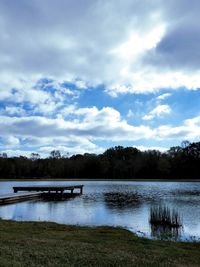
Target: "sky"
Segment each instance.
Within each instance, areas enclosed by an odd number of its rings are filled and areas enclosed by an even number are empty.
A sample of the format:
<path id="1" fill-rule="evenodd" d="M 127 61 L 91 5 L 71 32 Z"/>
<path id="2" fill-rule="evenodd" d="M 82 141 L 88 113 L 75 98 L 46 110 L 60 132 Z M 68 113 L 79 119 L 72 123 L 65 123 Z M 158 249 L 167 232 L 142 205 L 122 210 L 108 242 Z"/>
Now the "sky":
<path id="1" fill-rule="evenodd" d="M 200 0 L 142 0 L 28 0 L 0 0 L 0 153 L 4 152 L 11 156 L 28 156 L 32 153 L 38 153 L 43 157 L 48 156 L 51 151 L 56 149 L 66 156 L 87 153 L 102 153 L 108 148 L 120 145 L 136 147 L 141 150 L 154 149 L 165 151 L 170 147 L 180 145 L 183 140 L 195 142 L 200 140 L 200 30 Z"/>

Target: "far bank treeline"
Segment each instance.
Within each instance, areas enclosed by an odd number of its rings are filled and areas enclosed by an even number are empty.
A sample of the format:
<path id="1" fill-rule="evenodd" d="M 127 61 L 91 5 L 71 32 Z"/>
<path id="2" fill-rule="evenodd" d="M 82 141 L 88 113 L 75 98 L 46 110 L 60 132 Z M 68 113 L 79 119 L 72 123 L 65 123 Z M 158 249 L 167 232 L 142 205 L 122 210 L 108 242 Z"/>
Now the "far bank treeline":
<path id="1" fill-rule="evenodd" d="M 0 153 L 0 178 L 9 178 L 13 179 L 20 178 L 88 178 L 121 179 L 200 179 L 200 142 L 190 143 L 188 141 L 184 141 L 180 146 L 172 147 L 165 153 L 155 150 L 141 151 L 132 147 L 127 147 L 117 146 L 106 150 L 103 154 L 97 155 L 94 154 L 74 155 L 70 157 L 62 157 L 60 152 L 57 150 L 52 151 L 48 158 L 42 159 L 39 154 L 33 153 L 29 158 L 21 156 L 19 157 L 9 157 L 4 153 Z"/>

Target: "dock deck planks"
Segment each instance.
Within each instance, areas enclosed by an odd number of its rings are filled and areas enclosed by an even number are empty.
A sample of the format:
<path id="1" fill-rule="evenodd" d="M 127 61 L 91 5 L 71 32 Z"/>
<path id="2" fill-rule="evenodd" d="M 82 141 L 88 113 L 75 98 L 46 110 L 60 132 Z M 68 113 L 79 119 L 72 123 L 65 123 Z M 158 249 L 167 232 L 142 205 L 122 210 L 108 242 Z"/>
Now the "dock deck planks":
<path id="1" fill-rule="evenodd" d="M 40 193 L 29 193 L 31 192 L 27 193 L 27 192 L 25 193 L 10 194 L 2 195 L 0 197 L 0 205 L 2 205 L 14 203 L 18 202 L 23 201 L 34 199 L 37 199 L 43 195 Z"/>
<path id="2" fill-rule="evenodd" d="M 49 186 L 25 186 L 13 187 L 14 193 L 12 194 L 0 195 L 0 205 L 3 205 L 23 201 L 40 198 L 45 198 L 45 195 L 49 199 L 64 199 L 70 196 L 75 196 L 78 194 L 74 192 L 74 190 L 79 189 L 81 195 L 83 192 L 83 185 L 67 186 L 51 186 L 47 185 Z M 70 195 L 68 192 L 66 191 L 70 191 Z M 17 192 L 22 191 L 19 193 Z"/>
<path id="3" fill-rule="evenodd" d="M 34 185 L 36 186 L 25 186 L 13 187 L 14 193 L 17 193 L 19 191 L 26 191 L 31 192 L 29 191 L 40 192 L 56 193 L 60 193 L 63 194 L 65 190 L 66 191 L 71 191 L 72 194 L 75 189 L 79 189 L 81 195 L 83 192 L 83 185 L 67 186 L 52 186 L 48 185 L 44 186 L 40 186 Z"/>

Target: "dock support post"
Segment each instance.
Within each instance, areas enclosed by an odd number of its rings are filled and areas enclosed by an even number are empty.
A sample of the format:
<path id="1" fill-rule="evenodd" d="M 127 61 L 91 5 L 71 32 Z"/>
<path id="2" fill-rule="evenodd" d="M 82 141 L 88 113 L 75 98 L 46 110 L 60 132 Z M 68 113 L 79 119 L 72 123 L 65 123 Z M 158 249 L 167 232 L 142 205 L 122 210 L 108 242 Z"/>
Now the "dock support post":
<path id="1" fill-rule="evenodd" d="M 83 194 L 83 186 L 81 186 L 80 189 L 80 194 Z"/>

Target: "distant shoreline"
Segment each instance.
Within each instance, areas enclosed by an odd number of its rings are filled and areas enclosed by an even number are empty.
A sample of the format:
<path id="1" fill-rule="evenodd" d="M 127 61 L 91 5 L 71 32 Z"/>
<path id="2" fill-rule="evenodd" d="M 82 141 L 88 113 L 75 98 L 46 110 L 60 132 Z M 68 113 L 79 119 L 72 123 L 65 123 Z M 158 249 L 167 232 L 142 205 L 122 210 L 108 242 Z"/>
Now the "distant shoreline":
<path id="1" fill-rule="evenodd" d="M 119 182 L 117 181 L 126 182 L 200 182 L 200 179 L 105 179 L 101 178 L 103 179 L 81 178 L 60 178 L 27 178 L 5 179 L 1 179 L 0 177 L 0 182 L 13 181 L 51 181 L 94 181 L 92 182 L 99 181 L 114 181 Z"/>

